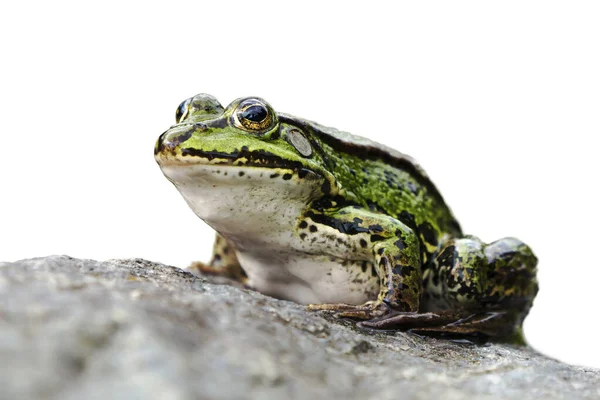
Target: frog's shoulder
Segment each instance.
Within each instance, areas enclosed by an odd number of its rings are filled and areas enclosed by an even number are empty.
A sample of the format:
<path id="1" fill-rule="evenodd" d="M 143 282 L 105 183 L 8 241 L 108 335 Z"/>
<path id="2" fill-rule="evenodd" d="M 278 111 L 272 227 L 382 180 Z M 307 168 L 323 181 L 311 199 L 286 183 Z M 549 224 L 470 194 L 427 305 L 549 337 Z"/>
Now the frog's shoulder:
<path id="1" fill-rule="evenodd" d="M 424 180 L 430 180 L 425 171 L 414 158 L 408 155 L 394 149 L 361 136 L 356 135 L 330 127 L 325 126 L 315 122 L 302 119 L 283 113 L 278 113 L 280 121 L 301 127 L 308 127 L 311 132 L 322 141 L 338 152 L 354 155 L 364 159 L 377 159 L 387 164 L 410 172 Z"/>

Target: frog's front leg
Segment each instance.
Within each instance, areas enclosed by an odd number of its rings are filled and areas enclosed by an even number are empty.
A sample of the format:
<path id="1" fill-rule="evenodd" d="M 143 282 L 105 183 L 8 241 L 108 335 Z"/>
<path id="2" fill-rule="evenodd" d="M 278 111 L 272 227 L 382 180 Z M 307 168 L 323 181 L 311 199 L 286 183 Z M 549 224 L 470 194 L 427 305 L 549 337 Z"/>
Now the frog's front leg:
<path id="1" fill-rule="evenodd" d="M 369 262 L 375 267 L 379 281 L 379 292 L 377 298 L 362 305 L 344 304 L 321 304 L 308 306 L 313 310 L 333 310 L 337 316 L 364 319 L 371 319 L 379 317 L 393 310 L 404 312 L 418 312 L 422 285 L 420 250 L 418 238 L 412 230 L 397 219 L 362 208 L 353 206 L 336 210 L 314 211 L 307 212 L 306 224 L 300 225 L 316 226 L 319 231 L 324 231 L 334 237 L 342 238 L 349 246 L 337 250 L 331 246 L 322 248 L 322 251 L 341 259 Z"/>
<path id="2" fill-rule="evenodd" d="M 187 269 L 196 274 L 214 276 L 227 278 L 245 285 L 247 280 L 247 276 L 245 272 L 242 268 L 237 258 L 234 244 L 221 235 L 217 233 L 213 247 L 213 255 L 211 260 L 208 264 L 198 261 L 192 263 Z"/>

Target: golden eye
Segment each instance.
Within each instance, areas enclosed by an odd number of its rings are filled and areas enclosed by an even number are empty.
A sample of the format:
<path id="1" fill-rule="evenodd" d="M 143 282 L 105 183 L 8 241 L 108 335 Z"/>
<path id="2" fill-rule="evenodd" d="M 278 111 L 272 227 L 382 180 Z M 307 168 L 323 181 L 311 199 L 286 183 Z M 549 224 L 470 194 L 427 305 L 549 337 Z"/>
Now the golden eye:
<path id="1" fill-rule="evenodd" d="M 240 103 L 236 112 L 236 119 L 240 126 L 246 130 L 256 132 L 265 130 L 272 126 L 274 119 L 273 113 L 269 107 L 264 103 L 256 99 L 247 99 Z"/>

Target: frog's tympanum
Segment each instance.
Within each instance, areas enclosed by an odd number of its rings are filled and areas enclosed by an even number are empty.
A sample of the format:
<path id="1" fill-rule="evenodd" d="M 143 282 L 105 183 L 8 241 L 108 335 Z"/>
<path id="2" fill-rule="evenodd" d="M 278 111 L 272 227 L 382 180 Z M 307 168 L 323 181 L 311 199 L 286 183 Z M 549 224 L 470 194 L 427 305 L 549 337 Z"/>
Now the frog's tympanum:
<path id="1" fill-rule="evenodd" d="M 468 336 L 519 340 L 522 322 L 529 310 L 538 289 L 536 278 L 536 258 L 528 246 L 515 238 L 506 238 L 487 244 L 474 236 L 464 235 L 455 217 L 424 170 L 409 156 L 369 140 L 275 111 L 260 97 L 239 98 L 225 108 L 212 96 L 200 94 L 183 101 L 176 111 L 176 124 L 160 136 L 155 147 L 155 157 L 164 174 L 178 189 L 194 212 L 217 232 L 214 256 L 209 265 L 194 263 L 198 270 L 234 278 L 263 293 L 308 305 L 313 310 L 329 310 L 338 316 L 361 320 L 360 326 L 378 329 L 401 329 L 452 337 Z"/>

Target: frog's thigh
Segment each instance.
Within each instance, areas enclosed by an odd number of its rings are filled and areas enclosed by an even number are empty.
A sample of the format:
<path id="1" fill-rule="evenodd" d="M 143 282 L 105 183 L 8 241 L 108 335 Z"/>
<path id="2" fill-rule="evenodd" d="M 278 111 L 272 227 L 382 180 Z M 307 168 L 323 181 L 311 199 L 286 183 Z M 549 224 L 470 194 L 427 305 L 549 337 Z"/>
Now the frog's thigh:
<path id="1" fill-rule="evenodd" d="M 232 243 L 219 234 L 217 232 L 213 248 L 213 255 L 212 259 L 208 265 L 202 262 L 194 262 L 187 268 L 195 273 L 196 272 L 207 275 L 213 275 L 226 277 L 240 282 L 245 283 L 247 279 L 246 273 L 242 268 L 237 258 L 235 247 Z"/>
<path id="2" fill-rule="evenodd" d="M 418 311 L 422 282 L 418 238 L 411 229 L 398 220 L 386 215 L 374 213 L 367 209 L 352 207 L 347 207 L 336 211 L 320 214 L 312 213 L 309 217 L 333 231 L 335 235 L 342 235 L 346 236 L 350 248 L 331 248 L 323 249 L 333 255 L 342 258 L 347 258 L 349 249 L 352 257 L 371 262 L 375 265 L 380 282 L 380 288 L 377 300 L 361 307 L 371 309 L 381 307 L 384 303 L 393 309 L 401 311 Z M 347 310 L 353 306 L 345 305 L 324 305 L 322 306 L 312 306 L 313 309 L 322 309 Z M 362 317 L 347 311 L 343 315 L 348 316 Z M 372 317 L 364 315 L 364 319 Z"/>
<path id="3" fill-rule="evenodd" d="M 518 328 L 530 307 L 537 290 L 537 282 L 535 278 L 535 268 L 537 260 L 527 245 L 513 238 L 506 238 L 486 245 L 474 236 L 458 239 L 452 239 L 441 245 L 428 270 L 427 283 L 424 289 L 427 295 L 422 308 L 436 311 L 417 314 L 401 313 L 376 320 L 364 322 L 362 326 L 380 329 L 408 329 L 420 333 L 483 335 L 494 337 L 505 337 L 518 342 L 523 342 Z"/>
<path id="4" fill-rule="evenodd" d="M 459 239 L 453 239 L 442 245 L 441 249 L 433 259 L 431 267 L 432 279 L 428 279 L 427 292 L 440 293 L 443 301 L 455 309 L 465 308 L 472 310 L 498 310 L 523 314 L 527 312 L 537 291 L 536 268 L 537 260 L 528 246 L 515 238 L 504 238 L 489 244 L 482 243 L 477 237 L 467 237 Z"/>

